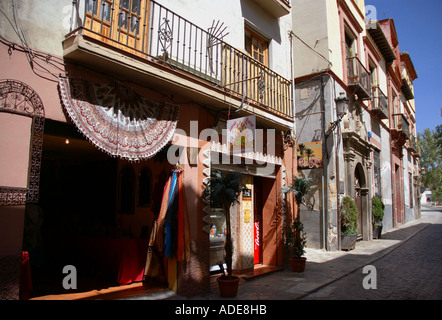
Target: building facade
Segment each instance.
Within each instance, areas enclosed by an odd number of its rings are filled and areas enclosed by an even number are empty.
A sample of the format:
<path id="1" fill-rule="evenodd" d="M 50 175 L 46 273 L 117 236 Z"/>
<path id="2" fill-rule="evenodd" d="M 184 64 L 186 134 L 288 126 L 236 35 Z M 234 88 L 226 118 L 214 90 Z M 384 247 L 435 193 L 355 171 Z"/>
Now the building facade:
<path id="1" fill-rule="evenodd" d="M 358 212 L 358 237 L 365 241 L 372 239 L 371 199 L 376 195 L 384 202 L 384 232 L 420 215 L 418 152 L 415 145 L 416 126 L 413 81 L 418 77 L 409 54 L 399 51 L 399 42 L 392 19 L 366 21 L 364 0 L 230 0 L 226 1 L 132 0 L 101 0 L 59 1 L 49 8 L 44 1 L 14 1 L 0 2 L 5 20 L 0 23 L 0 261 L 3 272 L 1 298 L 16 299 L 20 296 L 20 267 L 24 251 L 29 252 L 34 295 L 46 287 L 44 281 L 57 281 L 66 265 L 76 266 L 83 284 L 98 274 L 119 285 L 156 278 L 181 295 L 191 296 L 209 289 L 211 274 L 218 273 L 223 262 L 226 219 L 217 201 L 202 199 L 203 191 L 214 171 L 242 172 L 245 189 L 230 213 L 234 248 L 233 269 L 241 273 L 263 266 L 282 267 L 287 259 L 283 246 L 283 229 L 297 211 L 292 194 L 282 198 L 280 189 L 298 175 L 312 178 L 317 187 L 300 209 L 310 248 L 341 249 L 340 210 L 342 196 L 354 198 Z"/>
<path id="2" fill-rule="evenodd" d="M 289 197 L 281 204 L 279 189 L 293 178 L 296 171 L 293 148 L 293 93 L 291 43 L 288 34 L 292 27 L 290 4 L 284 0 L 203 1 L 139 0 L 86 0 L 82 1 L 59 1 L 49 8 L 44 1 L 4 1 L 0 7 L 9 20 L 0 25 L 1 149 L 0 257 L 10 273 L 5 292 L 10 299 L 18 296 L 18 272 L 22 251 L 29 252 L 33 280 L 39 280 L 42 268 L 53 277 L 58 277 L 65 265 L 75 265 L 79 271 L 93 265 L 122 285 L 160 273 L 170 288 L 187 297 L 209 289 L 210 274 L 218 271 L 223 259 L 225 217 L 216 204 L 202 201 L 202 192 L 213 171 L 241 171 L 247 188 L 232 211 L 235 271 L 250 270 L 260 265 L 283 266 L 282 231 L 283 220 L 294 211 Z M 184 212 L 184 227 L 166 214 L 166 187 L 175 188 L 179 192 L 179 212 Z M 178 223 L 178 246 L 158 241 L 161 216 L 166 227 Z M 144 270 L 147 251 L 159 254 L 163 266 L 158 273 Z M 139 268 L 125 278 L 124 257 L 133 251 L 130 265 Z"/>
<path id="3" fill-rule="evenodd" d="M 408 54 L 399 52 L 398 40 L 392 19 L 366 21 L 364 1 L 310 1 L 298 0 L 292 2 L 294 50 L 295 98 L 295 116 L 298 159 L 298 169 L 301 174 L 313 178 L 318 187 L 309 205 L 303 208 L 302 213 L 311 246 L 330 250 L 341 249 L 340 218 L 341 198 L 349 195 L 355 202 L 358 212 L 358 239 L 369 240 L 373 238 L 371 210 L 371 203 L 373 196 L 379 197 L 385 205 L 383 224 L 384 232 L 419 214 L 410 203 L 416 199 L 418 172 L 415 150 L 409 140 L 408 126 L 415 130 L 414 103 L 412 96 L 412 82 L 417 76 Z M 322 161 L 310 162 L 311 155 Z"/>

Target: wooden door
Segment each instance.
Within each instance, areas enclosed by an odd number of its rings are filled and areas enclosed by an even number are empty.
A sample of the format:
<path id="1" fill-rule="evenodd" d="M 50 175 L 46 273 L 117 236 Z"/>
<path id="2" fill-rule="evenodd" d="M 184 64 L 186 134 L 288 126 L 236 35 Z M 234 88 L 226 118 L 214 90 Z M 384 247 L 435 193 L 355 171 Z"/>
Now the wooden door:
<path id="1" fill-rule="evenodd" d="M 148 0 L 88 0 L 86 3 L 86 13 L 84 25 L 86 34 L 96 39 L 137 55 L 144 57 L 147 50 L 148 14 Z"/>
<path id="2" fill-rule="evenodd" d="M 360 188 L 356 188 L 355 197 L 355 204 L 357 209 L 358 215 L 358 224 L 357 226 L 358 238 L 361 238 L 362 236 L 362 195 L 361 190 Z"/>

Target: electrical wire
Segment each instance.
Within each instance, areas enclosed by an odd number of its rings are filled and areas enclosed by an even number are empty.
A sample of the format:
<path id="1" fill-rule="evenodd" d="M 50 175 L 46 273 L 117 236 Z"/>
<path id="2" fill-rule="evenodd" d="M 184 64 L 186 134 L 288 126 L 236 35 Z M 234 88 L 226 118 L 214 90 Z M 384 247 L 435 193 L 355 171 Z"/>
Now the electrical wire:
<path id="1" fill-rule="evenodd" d="M 62 59 L 40 51 L 31 49 L 29 43 L 22 26 L 18 15 L 16 6 L 14 1 L 12 1 L 12 21 L 4 11 L 0 9 L 1 14 L 6 18 L 17 37 L 20 43 L 13 42 L 0 35 L 0 42 L 10 47 L 8 50 L 9 55 L 12 55 L 13 50 L 18 50 L 25 53 L 28 62 L 34 74 L 49 81 L 57 82 L 57 75 L 44 66 L 42 63 L 43 62 L 63 72 L 65 70 L 61 67 L 65 65 Z M 51 75 L 54 79 L 47 76 L 45 74 Z"/>
<path id="2" fill-rule="evenodd" d="M 322 58 L 329 63 L 329 68 L 333 66 L 332 62 L 331 62 L 324 56 L 309 45 L 302 39 L 292 31 L 290 31 L 290 34 L 296 37 L 299 41 L 316 54 Z"/>

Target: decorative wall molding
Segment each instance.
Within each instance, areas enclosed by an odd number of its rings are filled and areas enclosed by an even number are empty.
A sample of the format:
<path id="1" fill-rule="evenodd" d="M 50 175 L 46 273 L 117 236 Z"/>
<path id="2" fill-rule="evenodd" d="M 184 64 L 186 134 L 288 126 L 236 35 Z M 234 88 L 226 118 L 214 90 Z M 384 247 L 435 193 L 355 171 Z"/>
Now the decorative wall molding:
<path id="1" fill-rule="evenodd" d="M 43 146 L 44 126 L 45 117 L 44 108 L 42 101 L 36 92 L 26 84 L 17 80 L 5 79 L 7 80 L 0 80 L 0 112 L 16 114 L 32 118 L 30 149 L 30 157 L 28 183 L 28 189 L 20 188 L 0 187 L 0 206 L 13 205 L 22 205 L 26 203 L 38 203 L 39 195 L 39 190 L 41 163 L 41 158 Z"/>

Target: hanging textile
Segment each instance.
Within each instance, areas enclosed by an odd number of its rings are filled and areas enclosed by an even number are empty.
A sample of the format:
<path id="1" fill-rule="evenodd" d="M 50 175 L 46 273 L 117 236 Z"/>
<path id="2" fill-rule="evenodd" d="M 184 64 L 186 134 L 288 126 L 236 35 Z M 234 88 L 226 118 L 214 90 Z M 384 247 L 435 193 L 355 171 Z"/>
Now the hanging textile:
<path id="1" fill-rule="evenodd" d="M 177 123 L 179 107 L 168 103 L 160 103 L 147 99 L 136 92 L 120 83 L 99 84 L 80 79 L 70 79 L 59 76 L 59 88 L 61 99 L 65 109 L 76 126 L 95 146 L 111 155 L 134 161 L 147 159 L 153 156 L 165 146 L 173 136 Z"/>
<path id="2" fill-rule="evenodd" d="M 146 263 L 144 271 L 144 278 L 153 277 L 157 277 L 163 275 L 164 271 L 163 258 L 161 254 L 161 249 L 157 245 L 157 238 L 163 233 L 158 231 L 162 229 L 164 220 L 163 216 L 166 214 L 164 212 L 160 212 L 158 219 L 154 221 L 149 241 Z M 167 204 L 169 191 L 170 187 L 170 181 L 168 180 L 165 185 L 162 200 L 162 208 L 167 208 Z"/>
<path id="3" fill-rule="evenodd" d="M 173 170 L 164 188 L 162 199 L 160 212 L 157 219 L 154 223 L 150 238 L 145 270 L 145 277 L 152 276 L 156 276 L 158 273 L 155 268 L 159 265 L 156 255 L 157 253 L 167 258 L 167 268 L 162 269 L 167 269 L 169 283 L 176 283 L 176 262 L 186 261 L 190 261 L 190 235 L 188 215 L 185 191 L 183 180 L 183 172 L 180 170 Z"/>
<path id="4" fill-rule="evenodd" d="M 171 258 L 174 253 L 175 253 L 176 247 L 178 225 L 177 215 L 179 199 L 179 189 L 177 185 L 178 174 L 177 171 L 174 171 L 172 177 L 172 185 L 165 219 L 164 228 L 165 237 L 164 242 L 164 249 L 166 258 Z"/>
<path id="5" fill-rule="evenodd" d="M 179 194 L 178 217 L 178 224 L 177 255 L 177 261 L 189 261 L 190 257 L 190 236 L 188 215 L 186 197 L 182 173 L 179 176 Z"/>

